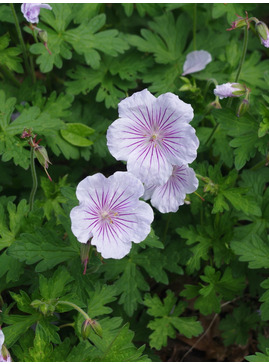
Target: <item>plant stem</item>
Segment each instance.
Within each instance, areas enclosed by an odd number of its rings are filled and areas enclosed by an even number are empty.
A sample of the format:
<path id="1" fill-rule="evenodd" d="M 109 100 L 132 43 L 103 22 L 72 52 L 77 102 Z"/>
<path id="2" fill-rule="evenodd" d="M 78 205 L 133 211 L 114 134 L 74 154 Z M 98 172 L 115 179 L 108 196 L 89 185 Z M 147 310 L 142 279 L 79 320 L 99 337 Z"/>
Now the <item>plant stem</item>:
<path id="1" fill-rule="evenodd" d="M 206 142 L 205 145 L 207 145 L 212 138 L 214 134 L 215 134 L 218 129 L 220 124 L 216 123 L 216 124 L 213 129 Z"/>
<path id="2" fill-rule="evenodd" d="M 75 327 L 75 323 L 74 322 L 72 323 L 67 323 L 59 326 L 59 329 L 66 327 L 73 327 L 74 328 Z"/>
<path id="3" fill-rule="evenodd" d="M 196 26 L 197 10 L 197 5 L 195 2 L 193 10 L 193 49 L 195 52 L 196 48 Z"/>
<path id="4" fill-rule="evenodd" d="M 170 223 L 171 217 L 172 216 L 171 213 L 169 213 L 166 224 L 163 236 L 163 242 L 165 242 L 166 238 L 166 237 Z"/>
<path id="5" fill-rule="evenodd" d="M 86 320 L 91 320 L 90 318 L 85 311 L 83 311 L 80 307 L 73 303 L 66 301 L 58 301 L 57 304 L 62 304 L 67 305 L 72 307 L 82 314 Z"/>
<path id="6" fill-rule="evenodd" d="M 30 194 L 29 203 L 30 207 L 30 211 L 32 211 L 34 203 L 35 194 L 37 189 L 38 184 L 36 172 L 35 166 L 34 155 L 34 149 L 32 146 L 31 148 L 30 163 L 31 167 L 31 171 L 33 183 L 32 189 Z"/>
<path id="7" fill-rule="evenodd" d="M 244 40 L 242 53 L 239 65 L 237 72 L 236 77 L 234 82 L 237 83 L 239 79 L 239 78 L 242 68 L 245 58 L 247 49 L 248 41 L 248 26 L 246 25 L 244 33 Z M 231 107 L 232 102 L 232 98 L 230 98 L 227 104 L 227 107 Z"/>
<path id="8" fill-rule="evenodd" d="M 10 3 L 10 5 L 13 15 L 18 36 L 21 46 L 23 55 L 25 66 L 28 74 L 32 76 L 33 82 L 34 80 L 33 74 L 31 71 L 30 65 L 28 61 L 27 52 L 27 51 L 23 38 L 19 23 L 16 13 L 13 3 Z"/>
<path id="9" fill-rule="evenodd" d="M 255 171 L 261 168 L 266 166 L 267 161 L 266 159 L 261 161 L 251 168 L 250 169 L 251 171 Z"/>
<path id="10" fill-rule="evenodd" d="M 0 70 L 6 78 L 8 78 L 15 86 L 20 87 L 21 84 L 20 83 L 16 78 L 12 72 L 4 65 L 1 65 L 0 68 Z"/>
<path id="11" fill-rule="evenodd" d="M 247 49 L 248 39 L 248 28 L 247 26 L 245 27 L 244 36 L 243 50 L 242 53 L 241 58 L 238 69 L 237 74 L 235 80 L 235 82 L 239 82 L 238 81 L 241 71 L 245 58 Z"/>

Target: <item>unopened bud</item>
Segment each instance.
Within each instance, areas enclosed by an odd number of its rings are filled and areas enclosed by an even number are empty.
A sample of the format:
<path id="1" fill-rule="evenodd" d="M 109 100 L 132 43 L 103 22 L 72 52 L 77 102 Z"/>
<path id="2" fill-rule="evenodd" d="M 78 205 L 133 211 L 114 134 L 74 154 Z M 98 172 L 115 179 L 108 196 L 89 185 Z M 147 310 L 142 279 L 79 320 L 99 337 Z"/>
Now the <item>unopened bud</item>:
<path id="1" fill-rule="evenodd" d="M 102 328 L 100 324 L 95 320 L 93 320 L 91 325 L 92 327 L 92 328 L 97 335 L 102 338 Z"/>
<path id="2" fill-rule="evenodd" d="M 100 337 L 102 337 L 102 329 L 100 324 L 95 320 L 93 320 L 89 318 L 84 321 L 81 328 L 81 332 L 83 339 L 87 339 L 93 329 L 94 333 Z"/>
<path id="3" fill-rule="evenodd" d="M 56 300 L 50 300 L 46 302 L 45 302 L 41 300 L 35 300 L 31 302 L 31 306 L 38 310 L 45 316 L 51 315 L 55 310 L 55 308 Z"/>
<path id="4" fill-rule="evenodd" d="M 82 323 L 81 332 L 82 337 L 85 341 L 89 336 L 91 331 L 92 330 L 91 325 L 92 320 L 91 319 L 87 319 Z"/>
<path id="5" fill-rule="evenodd" d="M 80 250 L 80 254 L 82 265 L 83 263 L 84 269 L 83 273 L 84 275 L 86 274 L 87 266 L 89 259 L 89 252 L 91 245 L 91 239 L 85 244 L 81 244 Z"/>
<path id="6" fill-rule="evenodd" d="M 217 96 L 221 99 L 228 97 L 238 97 L 242 96 L 246 94 L 247 88 L 243 85 L 239 83 L 231 83 L 229 82 L 221 85 L 217 85 L 214 91 L 215 96 Z"/>
<path id="7" fill-rule="evenodd" d="M 249 108 L 249 101 L 247 99 L 243 99 L 241 103 L 239 104 L 236 115 L 237 115 L 237 117 L 243 116 Z"/>
<path id="8" fill-rule="evenodd" d="M 5 346 L 6 345 L 2 345 L 2 351 L 0 351 L 0 362 L 11 362 L 12 360 L 9 352 Z"/>
<path id="9" fill-rule="evenodd" d="M 51 164 L 50 160 L 49 160 L 47 152 L 45 147 L 43 146 L 39 146 L 39 145 L 34 148 L 34 150 L 35 154 L 38 160 L 43 167 L 47 169 L 49 165 L 47 164 Z"/>
<path id="10" fill-rule="evenodd" d="M 258 22 L 257 22 L 255 27 L 258 34 L 260 38 L 261 42 L 264 46 L 268 48 L 269 46 L 269 31 L 267 26 L 264 22 L 260 21 Z"/>
<path id="11" fill-rule="evenodd" d="M 46 31 L 41 29 L 40 29 L 38 33 L 38 37 L 41 38 L 39 39 L 45 43 L 49 42 L 48 41 L 48 35 Z"/>
<path id="12" fill-rule="evenodd" d="M 34 148 L 34 152 L 39 162 L 43 167 L 47 175 L 50 180 L 51 182 L 52 180 L 50 176 L 47 171 L 48 168 L 51 163 L 48 157 L 48 155 L 45 147 L 37 145 Z"/>

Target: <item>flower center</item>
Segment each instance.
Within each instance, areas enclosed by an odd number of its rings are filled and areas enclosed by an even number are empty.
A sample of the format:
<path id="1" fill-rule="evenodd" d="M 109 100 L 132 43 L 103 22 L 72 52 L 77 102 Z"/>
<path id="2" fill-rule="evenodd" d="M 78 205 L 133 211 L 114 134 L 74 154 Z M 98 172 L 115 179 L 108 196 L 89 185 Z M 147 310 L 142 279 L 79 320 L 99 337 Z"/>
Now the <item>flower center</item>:
<path id="1" fill-rule="evenodd" d="M 161 132 L 158 127 L 157 129 L 156 127 L 152 130 L 148 131 L 147 136 L 147 140 L 150 144 L 154 144 L 155 148 L 158 144 L 160 147 L 161 143 L 162 145 L 163 137 Z"/>
<path id="2" fill-rule="evenodd" d="M 118 214 L 117 212 L 104 210 L 102 212 L 101 210 L 100 217 L 101 221 L 111 223 L 109 224 L 113 224 L 114 217 L 115 218 Z"/>

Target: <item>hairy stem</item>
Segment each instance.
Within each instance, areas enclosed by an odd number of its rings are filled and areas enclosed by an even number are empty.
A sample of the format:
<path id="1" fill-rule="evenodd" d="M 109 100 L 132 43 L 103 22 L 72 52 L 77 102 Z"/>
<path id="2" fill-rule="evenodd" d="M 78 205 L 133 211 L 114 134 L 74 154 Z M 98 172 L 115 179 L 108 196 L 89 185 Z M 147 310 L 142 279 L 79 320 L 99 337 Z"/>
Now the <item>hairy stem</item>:
<path id="1" fill-rule="evenodd" d="M 33 182 L 32 189 L 30 194 L 29 203 L 30 207 L 30 211 L 32 211 L 34 203 L 34 200 L 38 184 L 36 172 L 35 166 L 34 155 L 34 149 L 32 146 L 31 149 L 30 162 L 32 178 Z"/>
<path id="2" fill-rule="evenodd" d="M 235 81 L 233 82 L 237 83 L 239 79 L 239 78 L 242 68 L 245 58 L 247 49 L 248 41 L 248 27 L 246 24 L 244 32 L 244 39 L 242 53 L 239 65 L 235 79 Z M 232 101 L 234 99 L 230 98 L 227 104 L 227 107 L 231 107 Z"/>
<path id="3" fill-rule="evenodd" d="M 86 320 L 91 320 L 87 313 L 78 306 L 76 304 L 66 301 L 58 301 L 57 304 L 62 304 L 70 306 L 77 310 L 80 314 L 81 313 Z"/>

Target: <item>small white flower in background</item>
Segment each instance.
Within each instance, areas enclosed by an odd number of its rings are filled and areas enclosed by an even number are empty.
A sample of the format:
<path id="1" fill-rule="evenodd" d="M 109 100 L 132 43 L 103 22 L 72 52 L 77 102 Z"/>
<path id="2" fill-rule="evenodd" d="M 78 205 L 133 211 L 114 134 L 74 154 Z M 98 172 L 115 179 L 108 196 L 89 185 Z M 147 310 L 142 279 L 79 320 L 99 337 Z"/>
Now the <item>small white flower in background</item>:
<path id="1" fill-rule="evenodd" d="M 246 92 L 246 87 L 243 85 L 239 83 L 231 83 L 229 82 L 221 85 L 217 85 L 215 89 L 214 90 L 214 94 L 220 98 L 221 99 L 229 97 L 238 97 L 243 96 Z"/>
<path id="2" fill-rule="evenodd" d="M 199 183 L 196 177 L 194 170 L 186 165 L 181 165 L 179 166 L 174 166 L 172 173 L 170 177 L 166 183 L 162 186 L 151 185 L 149 186 L 145 186 L 145 192 L 143 198 L 147 200 L 147 199 L 151 199 L 151 204 L 156 208 L 162 213 L 175 212 L 178 210 L 179 206 L 184 204 L 184 200 L 187 194 L 192 193 L 197 189 Z"/>
<path id="3" fill-rule="evenodd" d="M 37 3 L 23 3 L 21 7 L 21 10 L 24 16 L 28 22 L 33 23 L 38 23 L 39 21 L 39 17 L 41 7 L 42 8 L 50 10 L 52 10 L 52 8 L 51 6 L 47 4 Z"/>
<path id="4" fill-rule="evenodd" d="M 7 349 L 5 348 L 3 344 L 5 339 L 4 334 L 0 326 L 0 362 L 11 362 L 11 358 L 9 353 Z"/>
<path id="5" fill-rule="evenodd" d="M 161 185 L 167 182 L 173 170 L 173 165 L 187 164 L 193 162 L 197 155 L 197 149 L 199 145 L 199 140 L 195 134 L 195 130 L 189 123 L 193 117 L 193 110 L 190 104 L 186 104 L 175 95 L 171 93 L 166 93 L 156 98 L 146 89 L 126 98 L 119 103 L 119 118 L 110 125 L 107 132 L 107 143 L 110 153 L 118 160 L 127 161 L 127 170 L 140 179 L 143 183 Z"/>
<path id="6" fill-rule="evenodd" d="M 212 58 L 210 53 L 206 51 L 202 50 L 198 50 L 200 51 L 195 51 L 191 52 L 187 55 L 186 60 L 183 66 L 183 71 L 182 76 L 193 73 L 198 72 L 204 69 L 205 69 L 206 65 L 212 61 Z"/>
<path id="7" fill-rule="evenodd" d="M 121 259 L 130 252 L 131 246 L 131 242 L 138 243 L 142 242 L 150 232 L 150 226 L 154 217 L 152 208 L 146 202 L 138 200 L 144 194 L 144 187 L 140 180 L 130 173 L 126 172 L 117 172 L 107 178 L 100 173 L 87 177 L 80 182 L 77 187 L 76 194 L 80 204 L 72 209 L 70 214 L 71 222 L 71 228 L 73 233 L 81 243 L 87 243 L 92 237 L 91 244 L 96 246 L 98 252 L 100 252 L 103 258 L 108 258 Z"/>

